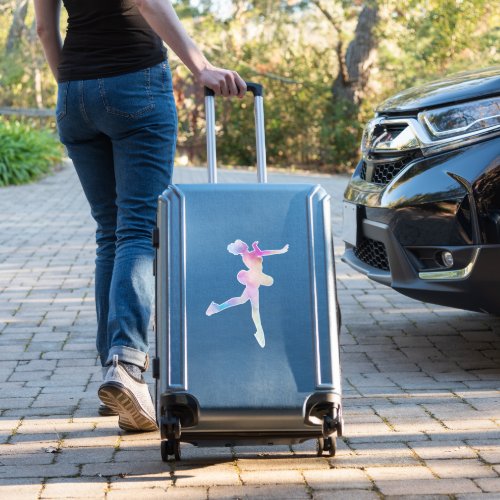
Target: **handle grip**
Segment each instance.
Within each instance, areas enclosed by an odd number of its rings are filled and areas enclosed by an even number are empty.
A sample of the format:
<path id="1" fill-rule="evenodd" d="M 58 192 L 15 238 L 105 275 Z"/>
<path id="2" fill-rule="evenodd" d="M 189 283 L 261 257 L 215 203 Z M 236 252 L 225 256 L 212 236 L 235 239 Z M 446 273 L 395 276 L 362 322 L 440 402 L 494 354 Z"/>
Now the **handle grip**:
<path id="1" fill-rule="evenodd" d="M 252 82 L 245 82 L 247 86 L 247 91 L 251 92 L 254 96 L 255 97 L 263 97 L 264 93 L 263 86 L 260 84 Z M 205 86 L 204 88 L 205 92 L 205 96 L 210 96 L 215 97 L 215 92 L 211 89 Z"/>
<path id="2" fill-rule="evenodd" d="M 263 99 L 263 86 L 259 84 L 251 82 L 246 82 L 247 88 L 254 96 L 255 125 L 256 133 L 256 147 L 257 165 L 258 181 L 261 183 L 267 183 L 267 178 L 266 149 L 265 144 L 264 110 Z M 207 136 L 207 158 L 209 183 L 217 183 L 216 138 L 215 127 L 215 93 L 210 89 L 205 87 L 206 128 Z"/>

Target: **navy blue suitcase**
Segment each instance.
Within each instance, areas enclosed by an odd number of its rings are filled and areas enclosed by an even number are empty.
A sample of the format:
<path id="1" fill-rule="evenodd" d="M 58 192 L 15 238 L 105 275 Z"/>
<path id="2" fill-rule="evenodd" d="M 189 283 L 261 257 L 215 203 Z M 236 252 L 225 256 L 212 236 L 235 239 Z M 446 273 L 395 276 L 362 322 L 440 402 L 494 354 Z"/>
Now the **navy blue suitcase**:
<path id="1" fill-rule="evenodd" d="M 318 453 L 336 454 L 335 436 L 343 433 L 338 333 L 340 328 L 336 294 L 329 196 L 320 185 L 270 184 L 266 182 L 266 167 L 262 86 L 249 83 L 249 90 L 254 93 L 259 184 L 216 184 L 214 96 L 207 88 L 206 96 L 209 184 L 171 185 L 159 198 L 155 244 L 156 306 L 155 310 L 156 356 L 153 360 L 153 375 L 157 379 L 156 390 L 157 418 L 161 433 L 161 456 L 166 461 L 171 455 L 180 460 L 180 441 L 202 446 L 293 444 L 312 439 L 318 439 Z"/>

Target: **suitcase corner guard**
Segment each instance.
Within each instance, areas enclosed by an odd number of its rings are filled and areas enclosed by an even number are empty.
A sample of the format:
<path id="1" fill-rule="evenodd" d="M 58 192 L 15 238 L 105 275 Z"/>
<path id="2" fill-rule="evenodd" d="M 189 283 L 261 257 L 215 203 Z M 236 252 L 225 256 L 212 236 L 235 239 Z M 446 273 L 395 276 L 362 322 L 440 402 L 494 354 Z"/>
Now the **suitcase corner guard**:
<path id="1" fill-rule="evenodd" d="M 341 401 L 341 395 L 330 392 L 316 392 L 308 396 L 304 404 L 304 422 L 308 425 L 322 425 L 323 435 L 325 438 L 337 432 L 337 436 L 342 436 L 343 427 Z"/>
<path id="2" fill-rule="evenodd" d="M 196 398 L 188 393 L 180 392 L 176 393 L 163 393 L 160 397 L 160 429 L 163 435 L 163 430 L 170 423 L 172 419 L 178 421 L 182 428 L 193 427 L 198 424 L 200 412 L 200 407 Z"/>

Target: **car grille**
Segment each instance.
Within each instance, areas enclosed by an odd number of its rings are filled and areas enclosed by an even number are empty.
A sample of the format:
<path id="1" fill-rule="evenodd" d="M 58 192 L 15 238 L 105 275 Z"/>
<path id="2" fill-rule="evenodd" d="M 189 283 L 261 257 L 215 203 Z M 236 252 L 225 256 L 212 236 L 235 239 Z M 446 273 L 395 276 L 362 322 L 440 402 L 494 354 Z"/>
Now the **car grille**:
<path id="1" fill-rule="evenodd" d="M 381 242 L 366 238 L 365 237 L 354 249 L 354 253 L 357 258 L 363 262 L 371 266 L 381 270 L 390 271 L 389 264 L 386 248 L 384 244 Z"/>
<path id="2" fill-rule="evenodd" d="M 373 163 L 373 169 L 370 175 L 368 172 L 368 166 L 367 161 L 363 160 L 360 172 L 360 176 L 362 179 L 375 184 L 386 185 L 404 168 L 414 159 L 418 156 L 418 153 L 414 152 L 394 161 L 390 161 L 386 163 Z"/>

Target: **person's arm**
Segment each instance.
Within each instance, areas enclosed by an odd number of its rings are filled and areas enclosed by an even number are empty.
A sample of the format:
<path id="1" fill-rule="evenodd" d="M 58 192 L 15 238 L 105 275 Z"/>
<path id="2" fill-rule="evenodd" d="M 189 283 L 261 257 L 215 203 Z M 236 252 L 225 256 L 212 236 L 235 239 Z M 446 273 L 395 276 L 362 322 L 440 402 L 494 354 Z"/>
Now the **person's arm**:
<path id="1" fill-rule="evenodd" d="M 254 250 L 258 255 L 263 256 L 267 256 L 281 254 L 288 252 L 289 246 L 287 243 L 282 249 L 276 250 L 261 250 L 258 246 L 258 241 L 254 242 L 253 242 L 252 246 Z"/>
<path id="2" fill-rule="evenodd" d="M 185 30 L 169 0 L 135 0 L 138 10 L 152 28 L 177 55 L 193 74 L 199 82 L 213 90 L 216 95 L 243 97 L 246 91 L 246 84 L 237 72 L 215 67 L 209 62 Z"/>
<path id="3" fill-rule="evenodd" d="M 35 13 L 37 33 L 40 39 L 48 63 L 55 78 L 57 79 L 57 70 L 61 56 L 62 44 L 59 28 L 61 0 L 34 0 Z"/>

